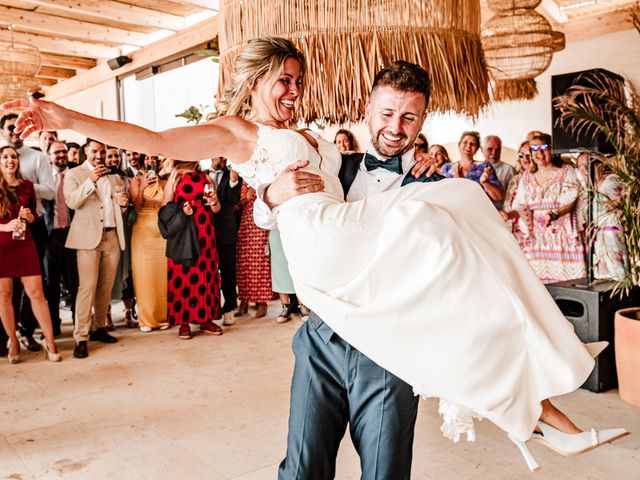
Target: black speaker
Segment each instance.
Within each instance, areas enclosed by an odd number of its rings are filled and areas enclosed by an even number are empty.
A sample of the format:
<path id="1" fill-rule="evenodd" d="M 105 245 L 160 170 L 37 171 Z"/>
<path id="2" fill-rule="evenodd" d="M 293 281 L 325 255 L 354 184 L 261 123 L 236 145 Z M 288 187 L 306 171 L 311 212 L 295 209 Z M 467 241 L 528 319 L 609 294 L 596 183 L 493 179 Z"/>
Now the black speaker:
<path id="1" fill-rule="evenodd" d="M 551 79 L 552 101 L 552 127 L 553 149 L 554 153 L 566 153 L 575 152 L 580 149 L 584 149 L 595 152 L 606 153 L 614 153 L 613 148 L 610 143 L 608 143 L 603 135 L 596 135 L 595 137 L 590 134 L 581 133 L 577 135 L 559 123 L 560 111 L 554 107 L 554 99 L 559 96 L 566 94 L 569 88 L 574 85 L 579 85 L 588 87 L 593 85 L 593 75 L 603 75 L 619 83 L 621 87 L 624 85 L 624 79 L 620 76 L 604 69 L 594 69 L 560 75 L 554 75 Z"/>
<path id="2" fill-rule="evenodd" d="M 640 305 L 640 290 L 637 288 L 631 291 L 630 295 L 620 299 L 618 295 L 610 297 L 614 284 L 610 282 L 602 282 L 591 285 L 586 285 L 586 279 L 579 279 L 549 284 L 545 286 L 566 318 L 573 324 L 577 336 L 585 343 L 601 341 L 609 341 L 609 346 L 597 357 L 594 369 L 582 387 L 593 392 L 601 392 L 617 387 L 617 378 L 615 362 L 614 329 L 614 313 L 619 309 Z"/>

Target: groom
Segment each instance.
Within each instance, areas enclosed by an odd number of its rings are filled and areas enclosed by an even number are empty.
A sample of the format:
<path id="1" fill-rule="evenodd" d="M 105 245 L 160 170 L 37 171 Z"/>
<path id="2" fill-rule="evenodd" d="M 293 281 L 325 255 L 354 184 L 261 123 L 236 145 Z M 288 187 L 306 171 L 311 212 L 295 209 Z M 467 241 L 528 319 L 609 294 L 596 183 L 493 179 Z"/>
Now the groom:
<path id="1" fill-rule="evenodd" d="M 292 344 L 296 357 L 292 383 L 287 454 L 279 469 L 279 480 L 307 479 L 322 480 L 334 478 L 338 447 L 348 424 L 354 445 L 360 457 L 363 479 L 391 480 L 409 479 L 411 475 L 412 449 L 418 401 L 409 385 L 382 368 L 337 335 L 313 312 L 296 334 Z M 426 118 L 430 89 L 428 73 L 417 65 L 405 62 L 397 62 L 377 73 L 365 115 L 371 136 L 371 146 L 366 154 L 343 155 L 339 176 L 348 202 L 415 182 L 433 181 L 422 172 L 428 167 L 416 164 L 414 157 L 414 142 Z M 274 224 L 270 209 L 299 194 L 322 191 L 322 181 L 314 174 L 298 170 L 308 162 L 296 162 L 262 193 L 263 203 L 256 202 L 254 211 L 256 224 L 267 229 Z"/>

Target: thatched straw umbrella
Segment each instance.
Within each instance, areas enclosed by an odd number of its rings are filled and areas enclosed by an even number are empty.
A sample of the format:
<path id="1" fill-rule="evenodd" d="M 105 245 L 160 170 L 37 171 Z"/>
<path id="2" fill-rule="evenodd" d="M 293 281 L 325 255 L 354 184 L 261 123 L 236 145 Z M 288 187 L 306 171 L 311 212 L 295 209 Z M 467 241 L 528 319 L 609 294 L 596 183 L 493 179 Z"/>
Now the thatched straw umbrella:
<path id="1" fill-rule="evenodd" d="M 403 0 L 225 0 L 221 6 L 220 29 L 221 65 L 220 93 L 229 78 L 234 60 L 240 48 L 249 40 L 263 36 L 278 36 L 292 39 L 308 60 L 306 88 L 301 104 L 300 117 L 308 122 L 319 119 L 333 123 L 355 122 L 362 119 L 375 72 L 396 60 L 406 60 L 423 66 L 430 74 L 432 83 L 431 110 L 454 111 L 475 116 L 488 102 L 488 75 L 479 37 L 480 27 L 480 6 L 478 0 L 435 0 L 429 1 Z"/>

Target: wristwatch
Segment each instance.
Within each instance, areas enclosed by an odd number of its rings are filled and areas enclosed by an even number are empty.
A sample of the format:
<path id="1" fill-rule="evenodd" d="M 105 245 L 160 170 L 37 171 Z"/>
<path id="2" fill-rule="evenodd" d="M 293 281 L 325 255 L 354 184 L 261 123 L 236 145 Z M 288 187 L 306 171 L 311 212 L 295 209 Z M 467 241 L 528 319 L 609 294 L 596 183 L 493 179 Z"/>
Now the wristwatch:
<path id="1" fill-rule="evenodd" d="M 549 213 L 549 217 L 552 221 L 556 221 L 559 217 L 560 216 L 556 211 L 552 210 Z"/>

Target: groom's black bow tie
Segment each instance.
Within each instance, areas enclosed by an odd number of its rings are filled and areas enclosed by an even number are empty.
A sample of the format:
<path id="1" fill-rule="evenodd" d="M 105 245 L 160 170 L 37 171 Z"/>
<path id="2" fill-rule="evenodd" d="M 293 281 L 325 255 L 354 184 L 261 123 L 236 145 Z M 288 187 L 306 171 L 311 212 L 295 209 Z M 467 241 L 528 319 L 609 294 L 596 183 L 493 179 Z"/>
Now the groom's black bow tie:
<path id="1" fill-rule="evenodd" d="M 367 153 L 364 159 L 366 169 L 369 171 L 373 170 L 377 168 L 382 168 L 396 173 L 401 175 L 403 173 L 401 161 L 402 161 L 402 157 L 400 156 L 390 158 L 385 161 L 380 160 L 371 154 Z"/>

